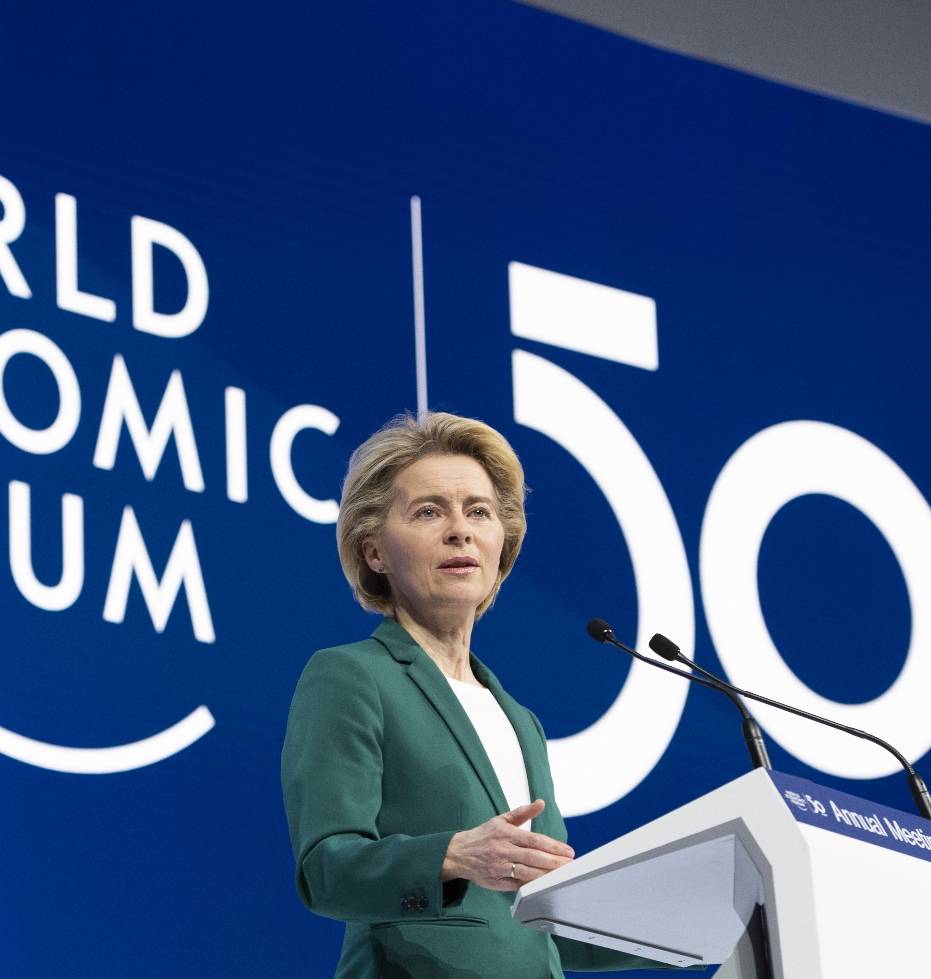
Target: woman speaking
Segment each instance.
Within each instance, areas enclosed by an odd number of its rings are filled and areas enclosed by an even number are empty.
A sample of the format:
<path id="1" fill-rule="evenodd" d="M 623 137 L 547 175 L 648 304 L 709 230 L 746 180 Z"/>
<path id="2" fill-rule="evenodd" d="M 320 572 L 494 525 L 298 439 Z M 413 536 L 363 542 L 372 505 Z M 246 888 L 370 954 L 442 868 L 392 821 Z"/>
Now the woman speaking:
<path id="1" fill-rule="evenodd" d="M 300 897 L 314 912 L 347 921 L 337 978 L 392 977 L 462 979 L 546 979 L 563 976 L 563 968 L 596 971 L 650 967 L 657 963 L 532 931 L 510 915 L 514 890 L 574 858 L 555 801 L 543 730 L 536 716 L 510 697 L 490 670 L 470 651 L 474 623 L 491 605 L 517 557 L 525 533 L 523 468 L 500 433 L 476 420 L 438 412 L 420 419 L 399 417 L 368 439 L 352 456 L 343 489 L 337 532 L 342 567 L 360 605 L 386 616 L 369 639 L 316 652 L 304 670 L 293 698 L 282 757 L 282 779 Z"/>

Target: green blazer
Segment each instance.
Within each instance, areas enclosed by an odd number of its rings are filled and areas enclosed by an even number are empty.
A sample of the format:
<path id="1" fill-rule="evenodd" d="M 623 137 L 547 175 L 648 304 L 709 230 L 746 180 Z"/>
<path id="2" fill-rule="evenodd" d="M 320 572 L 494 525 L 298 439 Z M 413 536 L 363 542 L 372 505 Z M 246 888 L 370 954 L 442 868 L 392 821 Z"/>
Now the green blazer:
<path id="1" fill-rule="evenodd" d="M 475 826 L 509 809 L 492 766 L 469 719 L 439 668 L 394 619 L 385 619 L 368 640 L 316 652 L 304 670 L 292 701 L 282 759 L 283 792 L 295 858 L 298 895 L 312 911 L 347 922 L 336 979 L 427 979 L 548 979 L 563 976 L 562 968 L 594 971 L 654 967 L 658 963 L 533 931 L 511 917 L 513 893 L 488 890 L 462 879 L 443 884 L 439 874 L 452 834 Z M 471 663 L 476 677 L 491 690 L 513 725 L 523 752 L 532 798 L 544 798 L 547 807 L 531 828 L 565 842 L 567 829 L 556 805 L 543 730 L 537 718 L 507 694 L 492 672 L 473 656 Z"/>

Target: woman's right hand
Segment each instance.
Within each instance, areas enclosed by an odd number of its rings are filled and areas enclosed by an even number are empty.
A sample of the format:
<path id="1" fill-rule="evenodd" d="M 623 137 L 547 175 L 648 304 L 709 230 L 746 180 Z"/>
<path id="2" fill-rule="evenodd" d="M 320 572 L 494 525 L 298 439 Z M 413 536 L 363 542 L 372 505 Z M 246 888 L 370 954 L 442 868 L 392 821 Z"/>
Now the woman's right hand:
<path id="1" fill-rule="evenodd" d="M 552 870 L 559 868 L 574 859 L 574 851 L 567 845 L 547 836 L 520 828 L 522 824 L 536 818 L 545 808 L 544 800 L 539 799 L 496 817 L 470 830 L 458 832 L 452 837 L 443 863 L 441 879 L 445 881 L 460 878 L 472 881 L 481 887 L 501 891 L 512 891 Z"/>

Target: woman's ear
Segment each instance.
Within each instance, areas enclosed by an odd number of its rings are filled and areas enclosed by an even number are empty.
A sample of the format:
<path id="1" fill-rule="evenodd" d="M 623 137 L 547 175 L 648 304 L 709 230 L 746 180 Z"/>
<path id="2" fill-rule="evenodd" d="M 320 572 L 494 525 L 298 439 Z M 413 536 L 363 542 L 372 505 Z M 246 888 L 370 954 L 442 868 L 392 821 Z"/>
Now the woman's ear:
<path id="1" fill-rule="evenodd" d="M 363 556 L 371 570 L 377 573 L 385 573 L 386 569 L 383 561 L 376 541 L 372 538 L 367 538 L 362 545 Z"/>

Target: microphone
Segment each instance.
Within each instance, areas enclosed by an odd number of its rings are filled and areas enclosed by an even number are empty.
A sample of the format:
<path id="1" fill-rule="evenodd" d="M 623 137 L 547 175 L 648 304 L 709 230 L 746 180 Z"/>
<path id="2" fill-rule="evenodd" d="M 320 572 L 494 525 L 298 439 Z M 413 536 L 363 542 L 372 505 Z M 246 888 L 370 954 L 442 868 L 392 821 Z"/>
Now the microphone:
<path id="1" fill-rule="evenodd" d="M 670 661 L 679 661 L 695 669 L 704 676 L 739 695 L 845 732 L 878 745 L 890 752 L 899 762 L 907 773 L 910 791 L 919 813 L 926 818 L 931 818 L 931 796 L 923 779 L 903 755 L 889 743 L 876 736 L 866 732 L 739 688 L 728 683 L 689 660 L 673 642 L 657 633 L 650 641 L 650 648 L 659 655 Z"/>
<path id="2" fill-rule="evenodd" d="M 738 696 L 723 683 L 699 667 L 694 668 L 707 677 L 703 679 L 686 672 L 670 667 L 651 659 L 628 647 L 616 639 L 610 625 L 602 619 L 591 619 L 587 627 L 590 636 L 600 642 L 607 642 L 616 646 L 638 659 L 651 665 L 684 677 L 692 681 L 719 691 L 728 697 L 740 712 L 743 719 L 742 730 L 744 739 L 753 767 L 771 769 L 771 765 L 763 736 L 758 724 L 748 711 Z M 668 660 L 675 660 L 678 648 L 663 636 L 655 635 L 650 641 L 651 649 Z M 654 646 L 655 640 L 662 640 L 661 649 Z M 670 650 L 674 648 L 675 652 L 669 655 Z"/>
<path id="3" fill-rule="evenodd" d="M 649 646 L 653 651 L 667 660 L 683 662 L 716 684 L 718 689 L 730 698 L 741 713 L 743 720 L 742 728 L 745 742 L 755 767 L 772 768 L 763 736 L 759 726 L 742 701 L 728 684 L 684 656 L 676 645 L 660 634 L 656 634 L 649 640 Z"/>

